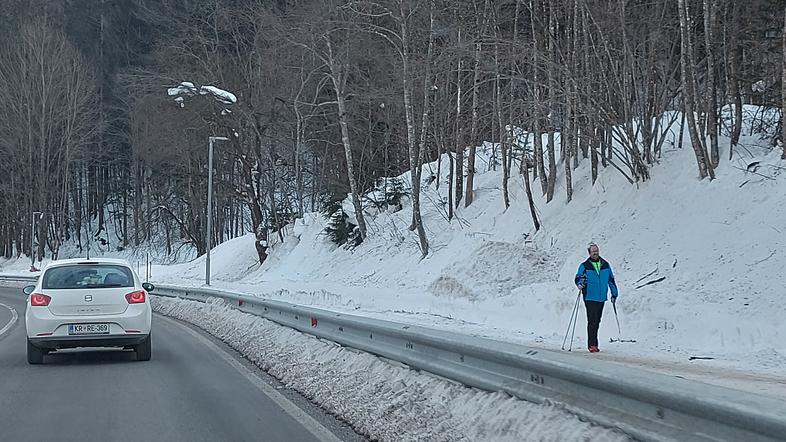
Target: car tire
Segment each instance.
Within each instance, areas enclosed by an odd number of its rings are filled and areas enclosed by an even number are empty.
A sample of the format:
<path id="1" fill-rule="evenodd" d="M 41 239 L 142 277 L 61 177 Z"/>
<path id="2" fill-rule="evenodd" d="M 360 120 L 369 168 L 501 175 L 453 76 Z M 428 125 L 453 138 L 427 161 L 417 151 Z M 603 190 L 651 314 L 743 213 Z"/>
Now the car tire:
<path id="1" fill-rule="evenodd" d="M 149 361 L 151 358 L 151 337 L 152 336 L 148 335 L 143 342 L 139 344 L 134 347 L 136 353 L 137 361 Z"/>
<path id="2" fill-rule="evenodd" d="M 43 350 L 36 347 L 31 343 L 29 339 L 27 341 L 27 359 L 29 364 L 43 364 L 43 358 L 46 352 Z"/>

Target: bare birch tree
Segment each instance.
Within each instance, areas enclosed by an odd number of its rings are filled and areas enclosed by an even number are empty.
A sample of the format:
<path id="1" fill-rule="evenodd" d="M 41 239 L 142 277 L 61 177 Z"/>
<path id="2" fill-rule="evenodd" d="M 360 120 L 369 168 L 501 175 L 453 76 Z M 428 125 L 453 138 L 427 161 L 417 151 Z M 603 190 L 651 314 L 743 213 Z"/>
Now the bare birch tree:
<path id="1" fill-rule="evenodd" d="M 711 167 L 714 168 L 718 166 L 719 162 L 718 130 L 718 116 L 715 55 L 716 49 L 715 43 L 716 9 L 717 9 L 716 0 L 703 0 L 704 20 L 705 47 L 707 63 L 707 80 L 708 80 L 706 97 L 707 125 L 707 130 L 710 140 L 710 159 Z"/>
<path id="2" fill-rule="evenodd" d="M 781 158 L 786 160 L 786 12 L 784 15 L 784 24 L 782 33 L 783 35 L 783 49 L 782 47 L 783 54 L 781 71 L 782 75 L 781 91 L 782 97 L 782 106 L 781 139 L 783 152 Z"/>
<path id="3" fill-rule="evenodd" d="M 698 165 L 699 175 L 702 179 L 708 176 L 714 180 L 714 172 L 709 160 L 697 127 L 696 116 L 694 106 L 696 102 L 695 83 L 695 78 L 692 68 L 695 64 L 693 58 L 693 49 L 691 38 L 690 14 L 685 0 L 678 0 L 678 5 L 680 20 L 681 50 L 681 58 L 680 58 L 684 111 L 687 117 L 688 127 L 691 141 Z"/>
<path id="4" fill-rule="evenodd" d="M 489 0 L 484 0 L 483 10 L 482 15 L 477 5 L 477 1 L 473 0 L 474 15 L 476 20 L 475 27 L 473 60 L 472 105 L 472 109 L 469 150 L 467 160 L 467 175 L 465 197 L 465 207 L 467 207 L 474 201 L 474 178 L 476 171 L 475 167 L 476 157 L 476 147 L 479 141 L 477 138 L 478 134 L 479 117 L 478 113 L 479 107 L 480 67 L 482 49 L 482 41 L 488 25 L 489 17 Z"/>

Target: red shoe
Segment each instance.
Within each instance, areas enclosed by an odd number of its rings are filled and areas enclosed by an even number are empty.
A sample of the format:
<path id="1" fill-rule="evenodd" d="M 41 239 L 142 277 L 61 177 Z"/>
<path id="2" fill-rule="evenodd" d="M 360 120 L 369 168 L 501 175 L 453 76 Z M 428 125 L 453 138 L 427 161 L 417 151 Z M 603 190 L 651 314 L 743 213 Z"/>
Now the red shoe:
<path id="1" fill-rule="evenodd" d="M 593 353 L 598 352 L 600 351 L 598 347 L 596 346 L 589 346 L 589 352 Z"/>

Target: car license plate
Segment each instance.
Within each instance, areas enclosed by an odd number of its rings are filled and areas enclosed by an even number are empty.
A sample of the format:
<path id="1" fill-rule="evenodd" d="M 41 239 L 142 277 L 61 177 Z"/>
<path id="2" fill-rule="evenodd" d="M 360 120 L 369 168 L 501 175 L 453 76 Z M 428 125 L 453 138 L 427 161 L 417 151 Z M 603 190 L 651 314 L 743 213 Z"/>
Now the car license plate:
<path id="1" fill-rule="evenodd" d="M 68 329 L 68 335 L 78 335 L 101 334 L 109 334 L 109 324 L 103 323 L 105 324 L 69 324 Z"/>

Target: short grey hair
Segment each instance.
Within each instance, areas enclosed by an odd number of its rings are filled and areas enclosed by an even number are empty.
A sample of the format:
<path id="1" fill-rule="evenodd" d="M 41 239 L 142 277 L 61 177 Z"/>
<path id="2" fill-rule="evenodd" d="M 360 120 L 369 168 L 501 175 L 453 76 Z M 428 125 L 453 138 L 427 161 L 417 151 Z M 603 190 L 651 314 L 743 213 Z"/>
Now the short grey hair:
<path id="1" fill-rule="evenodd" d="M 597 247 L 599 249 L 598 245 L 594 242 L 590 242 L 587 248 L 588 253 L 591 253 L 591 248 L 593 247 Z"/>

